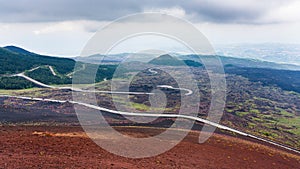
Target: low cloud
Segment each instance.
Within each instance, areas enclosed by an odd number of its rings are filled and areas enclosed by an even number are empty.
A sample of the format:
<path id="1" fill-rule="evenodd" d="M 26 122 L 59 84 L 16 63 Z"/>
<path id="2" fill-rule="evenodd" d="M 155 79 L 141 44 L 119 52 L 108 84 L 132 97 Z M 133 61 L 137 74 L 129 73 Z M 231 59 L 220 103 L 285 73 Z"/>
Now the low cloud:
<path id="1" fill-rule="evenodd" d="M 41 1 L 37 0 L 14 0 L 10 1 L 2 1 L 0 8 L 0 22 L 47 22 L 58 21 L 81 20 L 110 21 L 129 14 L 147 11 L 157 11 L 171 14 L 177 16 L 186 18 L 197 21 L 217 23 L 232 23 L 255 24 L 267 24 L 275 22 L 299 21 L 298 9 L 300 8 L 300 3 L 296 0 L 285 0 L 287 1 L 275 0 L 270 1 L 268 0 L 225 0 L 221 1 L 217 0 L 191 0 L 187 1 L 175 0 L 160 0 L 156 1 L 144 0 L 131 0 L 125 1 L 109 0 L 92 0 L 88 1 L 82 0 L 45 0 Z"/>

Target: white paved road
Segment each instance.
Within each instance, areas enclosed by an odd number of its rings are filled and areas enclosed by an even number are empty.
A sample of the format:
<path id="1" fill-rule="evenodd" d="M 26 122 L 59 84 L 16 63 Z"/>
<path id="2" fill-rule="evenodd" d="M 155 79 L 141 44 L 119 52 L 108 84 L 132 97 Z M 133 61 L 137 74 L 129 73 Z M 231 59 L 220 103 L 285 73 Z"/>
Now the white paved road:
<path id="1" fill-rule="evenodd" d="M 133 116 L 152 117 L 156 117 L 177 118 L 182 118 L 200 122 L 214 126 L 220 129 L 226 130 L 235 133 L 264 142 L 292 151 L 300 154 L 300 151 L 294 149 L 278 143 L 258 137 L 238 130 L 213 122 L 212 122 L 208 120 L 197 117 L 187 115 L 173 114 L 166 114 L 146 113 L 125 112 L 121 111 L 113 110 L 98 106 L 80 102 L 73 101 L 69 101 L 50 99 L 36 98 L 30 97 L 18 96 L 4 95 L 0 95 L 0 97 L 7 97 L 23 99 L 27 100 L 40 101 L 52 102 L 65 103 L 67 102 L 80 105 L 94 109 L 107 112 L 114 114 L 123 115 Z"/>
<path id="2" fill-rule="evenodd" d="M 52 66 L 48 66 L 52 74 L 55 76 L 57 75 Z"/>
<path id="3" fill-rule="evenodd" d="M 193 94 L 193 91 L 189 89 L 183 88 L 174 88 L 173 86 L 165 85 L 159 85 L 156 87 L 162 88 L 166 88 L 176 90 L 182 90 L 186 91 L 185 95 L 187 96 Z"/>
<path id="4" fill-rule="evenodd" d="M 20 73 L 11 75 L 8 75 L 8 77 L 16 77 L 16 76 L 24 78 L 33 83 L 39 86 L 47 88 L 56 89 L 66 89 L 71 90 L 77 92 L 97 93 L 102 93 L 117 94 L 121 94 L 138 95 L 151 95 L 155 93 L 141 92 L 132 92 L 114 91 L 108 91 L 90 90 L 84 90 L 76 88 L 70 87 L 57 87 L 45 84 L 36 80 L 25 75 L 25 72 Z M 32 71 L 37 69 L 41 67 L 39 66 L 30 70 L 28 71 Z"/>
<path id="5" fill-rule="evenodd" d="M 178 118 L 182 118 L 196 121 L 208 124 L 212 126 L 239 134 L 243 136 L 249 137 L 258 140 L 269 143 L 288 150 L 293 151 L 300 154 L 300 151 L 294 149 L 274 142 L 272 141 L 261 138 L 229 127 L 197 117 L 190 116 L 186 115 L 172 114 L 167 114 L 145 113 L 141 113 L 125 112 L 113 110 L 85 103 L 72 101 L 66 101 L 50 99 L 37 98 L 20 96 L 0 95 L 0 97 L 10 97 L 31 100 L 40 101 L 57 102 L 62 103 L 69 102 L 71 103 L 80 105 L 98 110 L 121 115 L 137 116 L 150 117 L 161 117 Z M 133 95 L 142 94 L 153 94 L 155 93 L 135 92 L 130 92 L 108 91 L 93 91 L 87 90 L 77 89 L 70 87 L 56 87 L 44 84 L 33 79 L 27 76 L 23 73 L 16 74 L 14 75 L 10 75 L 11 77 L 13 76 L 17 76 L 22 77 L 36 84 L 47 88 L 60 89 L 69 89 L 73 91 L 80 92 L 94 92 L 105 93 L 126 94 L 135 94 Z M 177 90 L 183 90 L 188 92 L 184 95 L 190 95 L 194 92 L 192 90 L 183 88 L 175 88 L 171 86 L 167 85 L 159 85 L 156 87 L 163 88 L 167 88 Z M 31 71 L 38 69 L 40 67 L 37 67 L 30 70 Z"/>
<path id="6" fill-rule="evenodd" d="M 153 74 L 154 74 L 154 75 L 158 73 L 158 72 L 154 70 L 151 68 L 149 68 L 148 71 Z"/>

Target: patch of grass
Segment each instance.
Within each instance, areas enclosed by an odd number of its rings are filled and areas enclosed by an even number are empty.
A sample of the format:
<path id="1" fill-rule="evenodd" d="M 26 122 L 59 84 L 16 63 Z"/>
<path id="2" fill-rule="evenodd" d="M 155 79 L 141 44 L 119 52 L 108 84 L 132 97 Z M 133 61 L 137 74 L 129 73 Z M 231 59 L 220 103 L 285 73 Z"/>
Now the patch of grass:
<path id="1" fill-rule="evenodd" d="M 294 117 L 292 117 L 278 118 L 278 125 L 282 126 L 287 129 L 283 129 L 284 131 L 295 135 L 300 136 L 300 117 L 298 116 Z"/>
<path id="2" fill-rule="evenodd" d="M 229 113 L 231 113 L 235 111 L 232 109 L 229 109 L 225 110 Z"/>
<path id="3" fill-rule="evenodd" d="M 242 117 L 249 114 L 249 112 L 236 112 L 235 114 L 240 117 Z"/>
<path id="4" fill-rule="evenodd" d="M 265 121 L 261 118 L 255 117 L 251 117 L 252 120 L 258 122 L 262 122 Z"/>
<path id="5" fill-rule="evenodd" d="M 280 115 L 282 115 L 286 117 L 293 117 L 294 115 L 294 114 L 286 111 L 286 110 L 279 108 L 276 109 L 278 110 Z"/>
<path id="6" fill-rule="evenodd" d="M 250 109 L 249 112 L 255 114 L 259 114 L 261 112 L 259 110 L 255 109 Z"/>
<path id="7" fill-rule="evenodd" d="M 266 122 L 270 123 L 274 123 L 278 121 L 275 116 L 271 114 L 266 114 L 268 115 L 264 114 L 261 114 L 260 117 Z"/>
<path id="8" fill-rule="evenodd" d="M 296 135 L 300 136 L 300 128 L 296 128 L 294 129 L 286 130 L 293 134 Z"/>
<path id="9" fill-rule="evenodd" d="M 291 127 L 295 128 L 300 129 L 300 117 L 298 116 L 291 118 L 278 118 L 278 122 L 280 122 L 277 124 L 288 126 L 286 127 Z"/>
<path id="10" fill-rule="evenodd" d="M 248 125 L 250 129 L 252 129 L 257 125 L 254 123 L 248 122 Z"/>
<path id="11" fill-rule="evenodd" d="M 259 133 L 260 133 L 268 137 L 268 138 L 272 138 L 273 139 L 278 137 L 278 134 L 269 132 L 270 131 L 260 130 Z"/>
<path id="12" fill-rule="evenodd" d="M 132 107 L 138 110 L 143 111 L 149 111 L 150 109 L 150 107 L 146 105 L 138 103 L 131 103 Z"/>
<path id="13" fill-rule="evenodd" d="M 36 92 L 42 89 L 40 88 L 30 88 L 28 89 L 18 89 L 12 90 L 14 89 L 8 90 L 2 89 L 0 90 L 0 94 L 7 95 L 21 94 L 27 92 Z"/>

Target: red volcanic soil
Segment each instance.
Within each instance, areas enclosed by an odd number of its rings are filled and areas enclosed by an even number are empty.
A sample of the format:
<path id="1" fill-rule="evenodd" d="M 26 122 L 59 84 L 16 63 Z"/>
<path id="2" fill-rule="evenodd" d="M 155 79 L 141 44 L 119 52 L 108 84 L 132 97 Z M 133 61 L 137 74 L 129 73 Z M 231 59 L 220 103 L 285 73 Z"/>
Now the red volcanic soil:
<path id="1" fill-rule="evenodd" d="M 182 142 L 172 149 L 160 155 L 154 157 L 138 159 L 131 159 L 118 156 L 105 151 L 88 138 L 84 133 L 81 127 L 75 127 L 61 126 L 57 127 L 41 126 L 2 126 L 0 129 L 0 168 L 210 168 L 214 169 L 219 168 L 255 168 L 290 169 L 299 168 L 300 164 L 300 155 L 278 149 L 274 147 L 253 142 L 230 136 L 215 134 L 206 142 L 202 144 L 197 143 L 199 133 L 195 132 L 191 132 Z M 137 134 L 138 135 L 154 132 L 159 129 L 124 128 L 120 127 L 118 130 L 131 135 Z"/>

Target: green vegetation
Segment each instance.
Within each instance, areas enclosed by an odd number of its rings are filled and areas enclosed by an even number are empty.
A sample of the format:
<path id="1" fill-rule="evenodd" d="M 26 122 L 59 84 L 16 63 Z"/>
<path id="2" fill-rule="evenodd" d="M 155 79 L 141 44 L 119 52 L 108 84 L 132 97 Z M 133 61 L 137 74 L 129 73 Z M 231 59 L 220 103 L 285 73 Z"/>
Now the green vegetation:
<path id="1" fill-rule="evenodd" d="M 62 74 L 65 74 L 69 72 L 72 72 L 75 64 L 75 62 L 73 59 L 61 58 L 45 56 L 36 54 L 20 53 L 16 53 L 15 51 L 11 51 L 7 49 L 1 48 L 0 49 L 0 74 L 13 74 L 22 72 L 41 65 L 49 65 L 55 67 L 58 72 Z"/>
<path id="2" fill-rule="evenodd" d="M 149 111 L 150 109 L 150 107 L 146 105 L 138 103 L 131 103 L 131 106 L 137 110 L 142 111 Z"/>
<path id="3" fill-rule="evenodd" d="M 35 87 L 36 85 L 29 81 L 21 77 L 8 77 L 4 76 L 23 72 L 28 76 L 36 80 L 46 84 L 51 85 L 72 84 L 72 78 L 67 74 L 74 71 L 75 61 L 72 59 L 52 57 L 40 55 L 26 51 L 24 49 L 12 46 L 4 48 L 0 48 L 0 75 L 5 75 L 0 78 L 0 89 L 22 89 Z M 83 68 L 76 70 L 76 74 L 81 78 L 79 83 L 84 83 L 88 84 L 102 81 L 105 79 L 111 79 L 115 70 L 117 65 L 97 65 L 87 64 Z M 94 78 L 91 81 L 90 78 L 91 72 L 97 72 Z M 56 75 L 53 75 L 48 66 L 52 66 Z M 30 71 L 29 70 L 37 67 L 40 66 L 38 69 Z"/>
<path id="4" fill-rule="evenodd" d="M 36 92 L 43 89 L 39 88 L 30 88 L 28 89 L 0 89 L 0 94 L 6 94 L 10 95 L 17 94 L 15 95 L 22 94 L 28 92 Z"/>
<path id="5" fill-rule="evenodd" d="M 183 61 L 187 66 L 194 67 L 201 67 L 204 65 L 198 62 L 196 62 L 192 60 L 183 60 Z"/>
<path id="6" fill-rule="evenodd" d="M 250 111 L 249 112 L 253 114 L 257 114 L 261 112 L 260 111 L 256 109 L 250 109 Z"/>
<path id="7" fill-rule="evenodd" d="M 251 119 L 255 122 L 262 122 L 264 121 L 260 118 L 255 117 L 251 117 Z"/>
<path id="8" fill-rule="evenodd" d="M 45 84 L 51 85 L 55 85 L 72 84 L 72 82 L 74 82 L 74 84 L 87 84 L 91 84 L 103 81 L 105 79 L 109 80 L 110 79 L 111 79 L 117 66 L 115 65 L 88 65 L 86 69 L 78 71 L 75 73 L 77 77 L 81 78 L 73 81 L 72 80 L 73 79 L 64 74 L 61 74 L 56 71 L 56 67 L 52 67 L 56 73 L 54 76 L 48 66 L 42 66 L 39 68 L 32 71 L 31 71 L 26 70 L 24 74 L 36 80 Z M 35 84 L 21 77 L 7 77 L 3 76 L 5 77 L 0 77 L 0 89 L 22 89 L 31 88 L 36 86 Z M 91 77 L 92 71 L 93 73 L 95 69 L 97 69 L 95 77 Z M 120 76 L 123 73 L 119 72 Z M 76 80 L 77 80 L 79 81 L 76 83 Z"/>
<path id="9" fill-rule="evenodd" d="M 149 62 L 151 64 L 160 65 L 175 66 L 180 66 L 184 65 L 183 61 L 177 59 L 167 54 L 166 55 L 162 55 L 154 59 Z"/>
<path id="10" fill-rule="evenodd" d="M 72 79 L 66 76 L 54 76 L 48 67 L 40 67 L 40 68 L 33 71 L 27 72 L 26 71 L 26 75 L 40 82 L 51 85 L 52 84 L 68 84 L 72 83 Z"/>
<path id="11" fill-rule="evenodd" d="M 211 62 L 215 62 L 216 60 L 220 60 L 223 64 L 226 70 L 226 67 L 234 67 L 253 68 L 260 68 L 284 70 L 300 70 L 300 67 L 295 65 L 285 64 L 280 64 L 272 62 L 262 61 L 244 58 L 229 57 L 225 56 L 205 55 L 198 55 L 193 54 L 189 55 L 183 55 L 179 56 L 180 59 L 185 60 L 194 60 L 194 61 L 202 63 L 202 59 L 206 61 L 206 63 Z"/>
<path id="12" fill-rule="evenodd" d="M 249 128 L 252 129 L 257 125 L 254 123 L 249 122 L 248 125 Z"/>
<path id="13" fill-rule="evenodd" d="M 254 68 L 237 67 L 235 64 L 225 66 L 226 75 L 226 82 L 228 86 L 225 112 L 222 123 L 225 125 L 256 135 L 270 139 L 295 147 L 300 147 L 300 106 L 299 108 L 300 96 L 299 92 L 300 86 L 300 71 L 290 71 Z M 154 75 L 149 73 L 144 64 L 136 62 L 125 63 L 118 67 L 118 65 L 98 65 L 86 63 L 79 63 L 79 66 L 73 70 L 75 62 L 71 59 L 55 58 L 35 54 L 18 49 L 9 50 L 0 48 L 0 75 L 11 74 L 25 71 L 26 75 L 45 84 L 70 86 L 72 82 L 79 87 L 88 88 L 95 84 L 97 90 L 110 90 L 110 81 L 104 81 L 104 78 L 108 80 L 117 77 L 116 79 L 121 85 L 126 77 L 135 76 L 130 87 L 130 91 L 151 91 L 158 84 L 164 84 L 177 85 L 173 80 L 161 71 Z M 210 88 L 209 79 L 205 71 L 201 68 L 191 68 L 199 83 L 199 87 L 201 99 L 201 117 L 206 117 L 205 113 L 209 111 L 210 93 Z M 149 99 L 143 96 L 130 96 L 131 103 L 119 96 L 114 96 L 117 102 L 129 108 L 133 108 L 142 111 L 162 111 L 162 108 L 150 108 L 149 103 Z M 169 55 L 163 55 L 150 61 L 150 64 L 170 66 L 180 66 L 187 65 L 193 67 L 203 67 L 201 63 L 185 58 L 177 59 Z M 0 79 L 0 88 L 5 89 L 20 89 L 37 87 L 34 84 L 21 77 L 14 77 L 2 76 Z M 40 90 L 2 90 L 0 93 L 6 94 L 44 97 L 53 94 L 47 89 Z M 175 90 L 165 90 L 168 95 L 168 103 L 165 112 L 175 112 L 180 109 L 180 104 Z M 113 105 L 108 98 L 98 101 L 108 107 Z M 48 66 L 52 66 L 57 75 L 53 75 Z M 184 78 L 181 72 L 174 72 L 178 74 L 179 78 Z M 29 70 L 38 66 L 41 68 L 33 70 Z M 80 79 L 72 79 L 73 76 L 80 77 Z M 140 78 L 139 77 L 134 73 L 139 72 Z M 57 90 L 53 92 L 62 92 Z M 101 98 L 105 97 L 101 94 Z"/>
<path id="14" fill-rule="evenodd" d="M 288 112 L 285 110 L 280 108 L 276 108 L 276 110 L 278 110 L 280 115 L 282 115 L 286 117 L 293 117 L 294 115 L 292 113 Z"/>
<path id="15" fill-rule="evenodd" d="M 0 77 L 0 89 L 22 89 L 36 87 L 34 86 L 36 85 L 31 82 L 21 77 Z"/>
<path id="16" fill-rule="evenodd" d="M 76 84 L 90 84 L 99 82 L 104 80 L 105 79 L 110 80 L 108 79 L 112 79 L 113 76 L 116 68 L 117 68 L 117 65 L 99 65 L 87 64 L 86 68 L 84 70 L 78 71 L 73 76 L 80 77 L 80 78 L 73 79 L 73 83 Z"/>
<path id="17" fill-rule="evenodd" d="M 295 135 L 300 135 L 300 118 L 298 115 L 297 117 L 283 118 L 279 118 L 278 121 L 278 125 L 282 128 L 283 128 L 287 131 Z"/>
<path id="18" fill-rule="evenodd" d="M 179 60 L 174 57 L 171 56 L 166 54 L 167 55 L 162 55 L 154 59 L 149 62 L 151 64 L 158 65 L 175 66 L 185 66 L 185 65 L 193 67 L 199 67 L 204 66 L 200 63 L 192 60 Z"/>
<path id="19" fill-rule="evenodd" d="M 280 70 L 272 69 L 258 68 L 234 67 L 236 66 L 232 67 L 225 67 L 225 72 L 229 74 L 233 74 L 240 75 L 249 79 L 250 81 L 255 82 L 261 82 L 263 85 L 268 86 L 277 86 L 283 89 L 284 90 L 298 92 L 299 94 L 300 90 L 300 71 Z"/>
<path id="20" fill-rule="evenodd" d="M 279 136 L 275 133 L 269 132 L 264 130 L 260 130 L 259 132 L 264 135 L 272 139 L 273 139 Z"/>
<path id="21" fill-rule="evenodd" d="M 248 112 L 236 112 L 236 116 L 237 115 L 241 117 L 246 115 L 250 113 Z"/>

